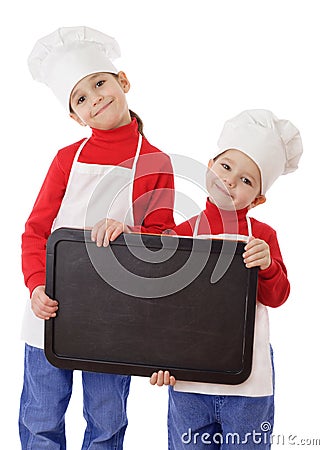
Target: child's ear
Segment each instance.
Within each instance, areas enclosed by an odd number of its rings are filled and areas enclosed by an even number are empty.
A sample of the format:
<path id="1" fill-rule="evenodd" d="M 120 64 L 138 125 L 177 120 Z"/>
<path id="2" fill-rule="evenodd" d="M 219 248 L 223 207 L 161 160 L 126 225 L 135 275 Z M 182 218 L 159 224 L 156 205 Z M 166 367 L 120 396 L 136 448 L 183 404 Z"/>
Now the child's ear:
<path id="1" fill-rule="evenodd" d="M 257 206 L 266 202 L 266 197 L 264 195 L 260 195 L 256 197 L 249 206 L 248 209 L 251 209 Z"/>
<path id="2" fill-rule="evenodd" d="M 118 82 L 122 88 L 125 94 L 126 93 L 130 90 L 130 83 L 125 73 L 121 71 L 120 71 L 117 76 Z"/>
<path id="3" fill-rule="evenodd" d="M 87 126 L 87 125 L 78 115 L 74 113 L 71 113 L 69 114 L 72 119 L 76 121 L 79 125 L 83 126 Z"/>
<path id="4" fill-rule="evenodd" d="M 214 162 L 213 158 L 212 160 L 211 158 L 208 163 L 208 168 L 211 169 L 212 165 L 213 167 Z"/>

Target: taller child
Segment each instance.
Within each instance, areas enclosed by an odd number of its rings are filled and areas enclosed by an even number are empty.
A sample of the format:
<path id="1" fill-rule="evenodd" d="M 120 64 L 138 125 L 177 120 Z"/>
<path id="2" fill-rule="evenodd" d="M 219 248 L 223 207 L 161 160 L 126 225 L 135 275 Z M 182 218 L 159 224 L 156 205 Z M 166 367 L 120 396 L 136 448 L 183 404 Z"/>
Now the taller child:
<path id="1" fill-rule="evenodd" d="M 50 167 L 26 224 L 22 239 L 22 263 L 24 278 L 30 294 L 23 322 L 23 338 L 26 342 L 24 384 L 21 399 L 19 426 L 22 449 L 66 449 L 64 416 L 72 393 L 73 371 L 57 369 L 46 361 L 43 348 L 43 321 L 55 317 L 59 304 L 45 294 L 45 259 L 47 238 L 54 229 L 61 227 L 91 227 L 105 217 L 132 224 L 138 231 L 159 233 L 174 226 L 173 218 L 174 184 L 171 163 L 169 157 L 150 144 L 143 135 L 141 119 L 128 108 L 125 94 L 130 90 L 130 84 L 125 73 L 117 70 L 111 61 L 120 56 L 120 49 L 115 39 L 89 27 L 69 27 L 59 29 L 36 42 L 28 61 L 33 78 L 48 85 L 72 118 L 82 125 L 88 125 L 92 130 L 91 137 L 63 148 L 56 155 Z M 126 404 L 131 377 L 117 375 L 83 372 L 82 376 L 84 396 L 84 416 L 87 422 L 82 449 L 122 449 L 125 430 L 127 425 Z"/>

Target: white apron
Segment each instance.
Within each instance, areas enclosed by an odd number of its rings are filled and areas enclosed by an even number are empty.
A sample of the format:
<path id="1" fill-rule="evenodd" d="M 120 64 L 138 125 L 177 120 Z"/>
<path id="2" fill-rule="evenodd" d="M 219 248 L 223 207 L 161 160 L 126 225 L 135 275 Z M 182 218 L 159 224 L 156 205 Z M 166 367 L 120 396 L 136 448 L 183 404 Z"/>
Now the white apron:
<path id="1" fill-rule="evenodd" d="M 257 301 L 256 308 L 252 369 L 250 376 L 246 381 L 238 385 L 232 385 L 177 381 L 174 390 L 177 391 L 216 395 L 236 395 L 253 397 L 273 395 L 272 365 L 270 352 L 269 331 L 269 320 L 267 307 Z M 251 219 L 247 216 L 248 236 L 236 234 L 203 235 L 198 233 L 201 215 L 199 215 L 196 222 L 193 237 L 212 239 L 211 238 L 247 241 L 252 234 Z"/>
<path id="2" fill-rule="evenodd" d="M 66 190 L 58 213 L 51 230 L 63 227 L 80 228 L 90 227 L 105 217 L 109 217 L 119 221 L 134 225 L 132 201 L 134 178 L 142 143 L 142 137 L 139 133 L 138 144 L 133 164 L 131 169 L 118 166 L 78 163 L 79 156 L 88 139 L 81 144 L 76 154 L 72 165 Z M 30 345 L 44 349 L 44 320 L 37 318 L 31 308 L 31 302 L 27 301 L 22 327 L 22 339 Z"/>

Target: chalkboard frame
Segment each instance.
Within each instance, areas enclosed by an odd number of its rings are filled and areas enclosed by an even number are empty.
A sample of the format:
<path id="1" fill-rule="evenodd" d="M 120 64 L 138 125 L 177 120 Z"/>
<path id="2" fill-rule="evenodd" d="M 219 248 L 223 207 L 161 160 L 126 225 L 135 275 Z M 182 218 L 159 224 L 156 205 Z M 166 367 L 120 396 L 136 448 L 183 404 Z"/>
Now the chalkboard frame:
<path id="1" fill-rule="evenodd" d="M 48 239 L 46 254 L 46 294 L 59 301 L 59 310 L 56 318 L 45 321 L 45 354 L 50 363 L 59 368 L 140 376 L 149 376 L 156 370 L 168 370 L 179 380 L 239 385 L 249 377 L 252 366 L 255 312 L 258 268 L 246 269 L 241 256 L 244 250 L 245 243 L 239 241 L 207 240 L 170 236 L 126 234 L 120 236 L 106 248 L 99 248 L 91 241 L 90 230 L 60 228 L 53 232 Z M 177 250 L 173 255 L 175 262 L 184 255 L 206 253 L 209 265 L 216 264 L 221 253 L 230 254 L 235 264 L 230 263 L 226 273 L 229 278 L 225 285 L 226 290 L 237 289 L 240 304 L 229 312 L 225 310 L 230 295 L 219 303 L 224 307 L 218 312 L 215 298 L 224 298 L 217 291 L 220 282 L 211 283 L 208 289 L 212 289 L 213 295 L 204 295 L 203 290 L 210 273 L 203 278 L 205 267 L 194 281 L 173 295 L 160 298 L 140 298 L 121 293 L 108 283 L 103 281 L 102 276 L 93 269 L 93 255 L 113 255 L 124 260 L 131 259 L 132 267 L 134 257 L 132 250 L 141 250 L 141 245 L 150 251 L 158 251 L 163 247 L 173 250 L 176 241 Z M 124 303 L 131 308 L 133 297 L 143 309 L 140 317 L 136 317 L 136 308 L 131 315 L 120 313 L 125 319 L 125 327 L 117 324 L 117 333 L 106 335 L 114 325 L 109 322 L 112 316 L 105 317 L 104 305 L 112 303 L 115 296 L 122 300 L 115 307 L 114 313 L 120 321 L 118 307 L 123 308 Z M 86 306 L 90 296 L 80 302 L 80 297 L 90 283 L 84 281 L 90 271 L 93 282 L 92 286 L 99 284 L 100 288 L 97 292 L 95 302 L 100 300 L 101 310 Z M 218 325 L 234 323 L 232 331 L 227 325 L 221 332 L 213 329 L 213 322 L 209 322 L 209 328 L 201 329 L 201 323 L 208 322 L 209 313 L 198 320 L 202 310 L 201 301 L 205 301 L 203 309 L 207 311 L 211 303 Z M 209 342 L 217 342 L 217 349 L 222 348 L 220 340 L 224 339 L 226 351 L 211 352 L 207 345 L 199 348 L 200 335 Z M 187 342 L 181 350 L 182 331 L 170 323 L 179 316 L 182 328 L 186 327 Z M 180 361 L 189 346 L 193 346 L 198 357 L 195 366 L 191 366 L 190 358 L 195 352 L 189 352 L 185 361 Z M 235 335 L 238 323 L 241 331 L 235 342 L 235 362 L 231 361 L 232 350 L 231 337 Z M 188 298 L 192 301 L 188 318 L 183 322 L 178 310 L 185 307 L 187 315 Z M 130 356 L 140 353 L 139 345 L 145 349 L 144 363 L 137 358 L 133 362 Z M 110 345 L 113 353 L 118 349 L 117 358 L 107 358 L 105 349 Z M 246 282 L 239 288 L 235 281 L 237 271 Z M 152 273 L 150 266 L 155 270 L 154 263 L 148 262 L 141 264 L 148 273 Z M 140 330 L 151 332 L 140 343 Z M 161 271 L 170 266 L 167 261 L 161 265 Z M 68 299 L 64 298 L 66 290 L 73 292 Z M 128 331 L 137 330 L 135 334 L 127 336 Z M 241 317 L 234 316 L 239 309 Z M 151 323 L 158 324 L 150 330 Z M 192 322 L 193 330 L 187 329 Z M 79 281 L 83 287 L 78 291 Z M 204 285 L 199 285 L 201 277 Z M 123 350 L 127 355 L 123 360 Z M 173 362 L 168 364 L 168 356 Z M 195 326 L 200 323 L 200 330 Z M 160 327 L 160 334 L 155 330 Z M 77 334 L 77 342 L 73 343 Z M 152 334 L 155 338 L 150 342 Z M 96 354 L 92 356 L 92 348 Z M 97 348 L 100 342 L 101 350 Z M 173 355 L 173 350 L 179 354 Z"/>

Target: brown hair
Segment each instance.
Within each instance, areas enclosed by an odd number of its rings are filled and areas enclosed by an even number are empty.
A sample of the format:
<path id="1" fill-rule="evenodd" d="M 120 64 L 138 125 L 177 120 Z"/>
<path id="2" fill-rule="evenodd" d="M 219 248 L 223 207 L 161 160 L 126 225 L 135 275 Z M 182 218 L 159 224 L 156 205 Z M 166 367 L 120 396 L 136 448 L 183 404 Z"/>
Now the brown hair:
<path id="1" fill-rule="evenodd" d="M 140 134 L 144 137 L 145 137 L 143 130 L 144 125 L 141 119 L 136 113 L 131 110 L 129 110 L 131 118 L 133 119 L 134 117 L 137 121 L 138 125 L 138 130 Z"/>
<path id="2" fill-rule="evenodd" d="M 142 119 L 134 112 L 133 111 L 129 109 L 129 114 L 130 112 L 131 119 L 135 118 L 137 122 L 138 126 L 138 130 L 140 134 L 144 137 L 145 137 L 143 130 L 144 126 Z M 117 80 L 118 80 L 118 74 L 111 73 L 112 76 Z"/>

